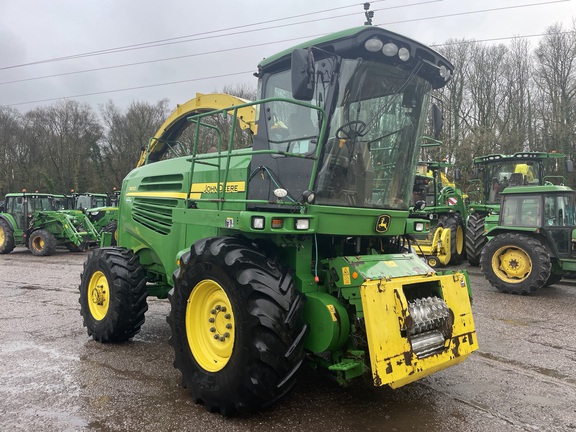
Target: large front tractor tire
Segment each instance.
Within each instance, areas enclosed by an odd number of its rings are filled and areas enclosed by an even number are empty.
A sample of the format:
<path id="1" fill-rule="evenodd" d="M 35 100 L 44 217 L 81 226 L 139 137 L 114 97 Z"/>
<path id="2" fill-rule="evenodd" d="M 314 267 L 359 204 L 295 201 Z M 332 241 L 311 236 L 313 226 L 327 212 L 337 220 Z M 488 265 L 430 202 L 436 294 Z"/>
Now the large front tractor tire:
<path id="1" fill-rule="evenodd" d="M 484 234 L 485 220 L 485 216 L 474 213 L 469 216 L 467 223 L 465 238 L 465 247 L 467 260 L 471 266 L 479 266 L 482 251 L 487 242 L 487 238 Z"/>
<path id="2" fill-rule="evenodd" d="M 146 273 L 144 268 L 140 265 L 138 257 L 130 250 L 119 248 L 102 248 L 90 252 L 84 264 L 84 269 L 81 275 L 80 292 L 79 302 L 84 325 L 87 329 L 88 335 L 100 342 L 123 342 L 133 337 L 140 331 L 145 319 L 145 313 L 148 308 L 147 302 Z"/>
<path id="3" fill-rule="evenodd" d="M 10 224 L 4 219 L 0 219 L 0 254 L 7 254 L 11 252 L 15 247 L 14 231 Z"/>
<path id="4" fill-rule="evenodd" d="M 550 257 L 546 249 L 537 239 L 527 235 L 516 233 L 506 233 L 497 235 L 490 240 L 483 249 L 481 256 L 481 269 L 488 281 L 500 292 L 515 294 L 527 295 L 544 286 L 549 279 L 551 274 L 552 265 Z"/>
<path id="5" fill-rule="evenodd" d="M 172 309 L 168 320 L 172 331 L 171 343 L 175 350 L 174 366 L 182 372 L 182 386 L 188 388 L 196 403 L 203 403 L 210 412 L 219 412 L 226 416 L 249 413 L 271 404 L 285 394 L 295 382 L 295 374 L 304 359 L 303 343 L 306 327 L 303 318 L 304 297 L 295 287 L 291 272 L 263 250 L 247 239 L 230 237 L 215 237 L 198 241 L 182 256 L 180 266 L 174 274 L 174 288 L 170 296 Z"/>
<path id="6" fill-rule="evenodd" d="M 54 254 L 57 244 L 55 236 L 50 232 L 46 230 L 42 229 L 38 229 L 31 234 L 29 240 L 29 248 L 32 253 L 36 256 L 48 256 Z"/>

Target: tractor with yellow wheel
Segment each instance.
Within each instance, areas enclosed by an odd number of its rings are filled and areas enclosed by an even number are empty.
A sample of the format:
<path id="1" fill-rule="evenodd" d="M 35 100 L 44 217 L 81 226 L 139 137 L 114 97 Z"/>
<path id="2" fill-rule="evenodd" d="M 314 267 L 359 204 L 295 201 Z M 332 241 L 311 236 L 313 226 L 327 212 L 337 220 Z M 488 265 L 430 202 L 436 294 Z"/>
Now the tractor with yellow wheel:
<path id="1" fill-rule="evenodd" d="M 424 257 L 430 266 L 435 268 L 441 266 L 461 264 L 465 256 L 465 223 L 467 216 L 467 209 L 463 195 L 453 182 L 449 181 L 446 172 L 449 168 L 454 174 L 455 180 L 460 180 L 460 171 L 453 164 L 445 162 L 424 162 L 419 162 L 413 190 L 413 201 L 414 205 L 411 216 L 425 218 L 430 221 L 430 231 L 429 235 L 415 234 L 417 242 L 414 249 L 420 255 Z"/>
<path id="2" fill-rule="evenodd" d="M 549 153 L 543 152 L 526 151 L 507 155 L 501 154 L 492 154 L 476 157 L 473 161 L 473 178 L 470 182 L 467 192 L 468 202 L 465 236 L 466 257 L 470 265 L 479 266 L 482 250 L 488 240 L 487 231 L 497 223 L 500 208 L 501 194 L 511 186 L 521 186 L 526 188 L 545 185 L 551 179 L 550 173 L 561 169 L 560 159 L 565 159 L 565 172 L 570 174 L 573 170 L 573 164 L 570 159 L 566 159 L 566 155 L 554 152 Z"/>
<path id="3" fill-rule="evenodd" d="M 488 241 L 482 250 L 480 262 L 482 271 L 487 279 L 499 292 L 527 295 L 540 288 L 552 285 L 560 281 L 565 274 L 576 271 L 576 206 L 575 202 L 576 192 L 565 186 L 550 185 L 528 187 L 510 186 L 500 193 L 502 197 L 498 224 L 487 231 Z"/>
<path id="4" fill-rule="evenodd" d="M 81 211 L 60 209 L 65 205 L 65 196 L 37 192 L 29 193 L 24 190 L 19 193 L 7 193 L 4 203 L 3 209 L 0 213 L 0 254 L 7 254 L 13 251 L 16 246 L 26 246 L 35 256 L 48 256 L 53 254 L 58 246 L 63 246 L 72 252 L 82 251 L 98 245 L 101 237 L 87 216 Z"/>

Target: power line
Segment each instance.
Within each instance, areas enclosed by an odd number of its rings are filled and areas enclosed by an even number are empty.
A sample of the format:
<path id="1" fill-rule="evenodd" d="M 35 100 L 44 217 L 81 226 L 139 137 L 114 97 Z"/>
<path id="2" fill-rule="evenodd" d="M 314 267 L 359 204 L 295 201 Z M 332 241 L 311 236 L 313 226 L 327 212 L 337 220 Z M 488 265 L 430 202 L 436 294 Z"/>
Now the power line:
<path id="1" fill-rule="evenodd" d="M 269 45 L 278 43 L 282 43 L 304 39 L 318 37 L 316 36 L 303 36 L 300 37 L 271 42 L 267 42 L 251 45 L 244 45 L 241 47 L 236 47 L 230 48 L 178 56 L 159 59 L 136 62 L 104 67 L 55 74 L 16 80 L 13 81 L 1 82 L 0 85 L 4 85 L 32 81 L 42 79 L 58 77 L 91 72 L 114 69 L 133 66 L 181 59 L 206 55 L 223 53 L 224 52 L 235 51 Z"/>
<path id="2" fill-rule="evenodd" d="M 85 73 L 101 71 L 121 68 L 162 62 L 214 54 L 218 54 L 226 52 L 236 52 L 243 49 L 249 49 L 281 43 L 291 42 L 304 39 L 312 39 L 326 34 L 318 34 L 316 35 L 305 36 L 263 43 L 230 48 L 191 54 L 137 62 L 128 63 L 117 65 L 89 69 L 41 76 L 21 79 L 10 81 L 0 82 L 0 86 L 5 85 L 59 77 Z M 546 33 L 534 34 L 511 36 L 474 40 L 465 40 L 448 42 L 440 44 L 429 44 L 430 47 L 438 47 L 471 43 L 489 42 L 516 39 L 540 37 L 545 36 Z M 568 34 L 572 31 L 559 32 L 559 34 Z"/>
<path id="3" fill-rule="evenodd" d="M 542 37 L 548 35 L 545 33 L 540 34 L 522 35 L 516 36 L 504 37 L 483 39 L 479 40 L 467 40 L 453 41 L 440 44 L 434 44 L 428 45 L 435 48 L 438 47 L 458 45 L 461 45 L 469 43 L 474 43 L 491 42 L 504 40 L 508 40 L 529 38 L 538 37 Z M 560 35 L 572 33 L 572 31 L 565 31 L 554 34 L 560 34 Z"/>
<path id="4" fill-rule="evenodd" d="M 89 96 L 135 90 L 178 84 L 211 79 L 228 77 L 238 75 L 254 73 L 252 69 L 251 71 L 246 71 L 212 76 L 192 79 L 147 85 L 103 91 L 88 93 L 67 96 L 65 97 L 58 97 L 12 104 L 2 105 L 3 106 L 14 106 L 47 102 L 58 100 L 72 99 Z"/>
<path id="5" fill-rule="evenodd" d="M 278 41 L 239 47 L 235 48 L 225 49 L 159 59 L 150 60 L 98 68 L 49 75 L 16 80 L 5 82 L 1 82 L 0 85 L 4 85 L 62 76 L 67 76 L 76 74 L 134 66 L 193 57 L 258 47 L 270 44 L 281 43 L 312 38 L 325 35 L 325 34 L 305 36 Z M 379 26 L 432 19 L 496 11 L 507 9 L 514 9 L 522 7 L 539 6 L 552 3 L 566 2 L 571 0 L 555 0 L 545 2 L 488 9 L 450 14 L 431 17 L 424 17 L 401 21 L 390 22 L 379 24 Z M 105 54 L 118 51 L 112 51 L 119 49 L 123 50 L 128 47 L 136 47 L 145 43 L 141 44 L 105 50 L 48 60 L 41 61 L 41 63 L 81 57 L 101 53 Z M 296 15 L 289 17 L 263 22 L 266 23 L 299 17 L 351 7 L 352 6 L 344 6 L 306 14 Z M 385 10 L 418 5 L 425 3 L 437 2 L 443 0 L 433 0 L 388 8 Z M 256 25 L 257 24 L 251 24 L 229 28 L 232 29 Z M 197 33 L 200 35 L 222 31 L 224 30 L 217 30 L 209 32 Z M 182 36 L 175 38 L 165 39 L 161 41 L 185 38 L 190 36 Z M 329 19 L 338 18 L 353 14 L 349 14 L 327 18 Z M 269 29 L 270 28 L 249 30 L 249 32 Z M 287 25 L 296 25 L 302 23 L 293 23 Z M 228 34 L 216 36 L 219 37 L 230 35 Z M 30 65 L 34 63 L 28 63 L 21 66 Z M 526 36 L 529 37 L 535 37 L 538 35 Z M 383 0 L 377 0 L 374 2 L 385 1 Z M 189 40 L 179 42 L 189 42 Z M 509 38 L 501 38 L 505 40 Z M 153 46 L 145 46 L 148 48 Z"/>
<path id="6" fill-rule="evenodd" d="M 43 60 L 15 65 L 0 67 L 0 70 L 10 69 L 53 62 L 81 58 L 91 56 L 122 52 L 131 50 L 149 48 L 193 41 L 207 39 L 207 37 L 195 38 L 201 36 L 260 25 L 266 24 L 314 15 L 358 6 L 358 4 L 345 6 L 297 15 L 238 26 L 204 32 L 188 35 L 129 45 L 106 49 Z M 278 27 L 277 26 L 260 29 L 255 29 L 243 32 L 228 33 L 221 35 L 211 36 L 218 37 L 234 35 L 250 32 L 265 30 Z M 411 5 L 419 5 L 425 3 L 437 2 L 443 0 L 430 0 Z M 357 12 L 349 14 L 342 15 L 332 18 L 337 18 L 354 15 L 357 15 Z M 374 0 L 370 3 L 378 3 L 387 0 Z M 291 23 L 283 26 L 289 26 L 301 24 L 302 23 Z M 410 5 L 402 5 L 393 8 L 412 6 Z M 194 39 L 183 40 L 181 39 L 194 38 Z M 170 41 L 178 41 L 176 42 L 168 42 Z"/>
<path id="7" fill-rule="evenodd" d="M 89 93 L 24 102 L 4 105 L 5 106 L 14 106 L 46 102 L 63 99 L 70 99 L 88 96 L 134 90 L 148 88 L 178 84 L 195 81 L 200 81 L 209 79 L 226 77 L 244 74 L 249 72 L 238 72 L 223 75 L 162 83 L 112 90 Z M 535 6 L 540 6 L 548 4 L 565 2 L 571 0 L 554 0 L 536 3 L 495 8 L 474 11 L 462 12 L 452 14 L 429 17 L 418 18 L 407 20 L 385 23 L 380 25 L 389 25 L 401 23 L 456 16 L 474 14 L 484 12 L 489 12 Z M 241 49 L 244 47 L 240 47 L 207 52 L 175 57 L 164 59 L 159 59 L 122 65 L 118 65 L 90 70 L 80 71 L 58 74 L 42 77 L 19 80 L 0 84 L 7 84 L 38 79 L 82 73 L 100 70 L 112 69 L 116 68 L 176 59 L 217 53 Z M 244 48 L 251 48 L 271 44 L 311 38 L 324 35 L 326 33 L 313 36 L 305 36 L 278 41 L 252 45 Z M 473 42 L 480 42 L 511 39 L 517 38 L 522 36 L 487 39 Z M 443 0 L 434 0 L 404 6 L 411 6 L 423 3 L 428 3 Z M 454 43 L 431 45 L 436 47 L 439 46 L 449 45 Z M 529 35 L 524 37 L 532 37 L 543 36 L 544 34 L 539 35 Z M 328 18 L 328 19 L 337 18 L 341 16 Z"/>
<path id="8" fill-rule="evenodd" d="M 63 97 L 59 97 L 2 105 L 3 106 L 15 106 L 39 103 L 49 102 L 57 100 L 68 99 L 111 93 L 115 93 L 134 90 L 180 84 L 190 82 L 200 81 L 246 74 L 253 72 L 254 71 L 245 71 L 239 72 L 207 77 L 161 83 L 134 87 L 88 93 L 80 94 Z M 539 37 L 547 35 L 545 34 L 537 34 L 486 39 L 478 40 L 468 40 L 448 42 L 446 43 L 429 45 L 432 47 L 437 47 L 457 45 L 469 43 L 475 43 L 488 42 L 502 40 L 520 39 L 524 38 Z M 565 32 L 561 32 L 560 34 L 567 34 L 572 32 L 570 30 Z M 295 38 L 287 40 L 288 41 L 303 38 Z M 269 43 L 255 45 L 255 46 L 271 44 Z M 286 42 L 284 41 L 278 41 L 272 43 Z M 170 60 L 168 59 L 157 60 L 159 61 Z M 88 72 L 91 70 L 83 71 L 84 72 Z M 121 66 L 113 66 L 116 67 L 123 67 Z M 197 55 L 204 55 L 205 53 Z M 234 50 L 234 48 L 229 50 Z"/>
<path id="9" fill-rule="evenodd" d="M 495 8 L 474 11 L 460 12 L 451 14 L 441 15 L 430 17 L 417 18 L 398 21 L 382 23 L 383 24 L 376 24 L 379 26 L 399 24 L 419 21 L 426 20 L 443 18 L 474 14 L 488 12 L 522 8 L 536 6 L 540 6 L 550 4 L 567 2 L 572 0 L 553 0 L 550 1 L 528 4 L 510 6 Z"/>

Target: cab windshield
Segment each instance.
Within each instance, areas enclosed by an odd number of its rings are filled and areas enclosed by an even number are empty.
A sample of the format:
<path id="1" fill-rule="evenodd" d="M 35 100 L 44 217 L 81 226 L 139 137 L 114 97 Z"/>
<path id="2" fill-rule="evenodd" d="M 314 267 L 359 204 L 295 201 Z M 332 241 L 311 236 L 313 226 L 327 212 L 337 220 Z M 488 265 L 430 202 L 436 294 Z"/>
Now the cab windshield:
<path id="1" fill-rule="evenodd" d="M 500 194 L 507 186 L 519 186 L 533 184 L 539 184 L 538 171 L 532 162 L 523 162 L 521 163 L 510 161 L 505 162 L 491 163 L 485 167 L 484 182 L 484 195 L 488 204 L 500 203 Z"/>
<path id="2" fill-rule="evenodd" d="M 378 208 L 392 208 L 407 209 L 411 197 L 418 153 L 415 148 L 419 143 L 427 113 L 422 107 L 428 107 L 431 84 L 419 77 L 412 71 L 405 71 L 385 64 L 359 59 L 342 61 L 339 77 L 339 95 L 330 121 L 328 138 L 322 152 L 316 184 L 316 200 L 317 204 Z"/>
<path id="3" fill-rule="evenodd" d="M 427 109 L 432 88 L 430 83 L 417 75 L 417 70 L 406 70 L 393 66 L 359 58 L 354 60 L 342 59 L 339 65 L 327 59 L 316 61 L 317 78 L 315 95 L 309 103 L 301 104 L 292 100 L 290 71 L 276 73 L 267 80 L 265 91 L 266 98 L 282 98 L 265 104 L 265 126 L 270 149 L 278 151 L 272 158 L 285 158 L 287 153 L 313 157 L 320 146 L 320 157 L 314 183 L 316 204 L 353 207 L 409 209 L 418 157 L 417 150 L 427 116 Z M 319 143 L 323 109 L 329 119 L 323 143 Z M 303 191 L 296 191 L 296 197 Z"/>

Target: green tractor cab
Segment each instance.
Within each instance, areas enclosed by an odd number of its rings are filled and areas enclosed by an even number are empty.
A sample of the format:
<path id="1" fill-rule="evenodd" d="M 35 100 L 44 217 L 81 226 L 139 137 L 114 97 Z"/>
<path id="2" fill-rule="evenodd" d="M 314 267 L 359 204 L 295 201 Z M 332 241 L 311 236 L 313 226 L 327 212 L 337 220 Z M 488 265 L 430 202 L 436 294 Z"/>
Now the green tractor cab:
<path id="1" fill-rule="evenodd" d="M 144 322 L 148 295 L 169 299 L 174 364 L 195 401 L 204 404 L 209 411 L 230 415 L 258 410 L 281 398 L 292 386 L 303 363 L 323 371 L 345 385 L 353 379 L 367 375 L 376 386 L 399 387 L 464 361 L 478 346 L 471 308 L 469 280 L 465 271 L 436 272 L 411 251 L 412 244 L 406 232 L 426 228 L 423 220 L 407 222 L 420 143 L 432 90 L 446 85 L 453 68 L 445 58 L 415 41 L 377 27 L 362 26 L 316 39 L 263 60 L 258 67 L 260 101 L 249 102 L 229 97 L 230 105 L 210 111 L 201 99 L 218 106 L 221 95 L 202 95 L 178 108 L 150 142 L 138 165 L 123 181 L 119 207 L 117 246 L 98 249 L 88 255 L 80 281 L 80 310 L 89 335 L 101 342 L 122 342 L 136 335 Z M 241 148 L 235 139 L 236 127 L 254 132 L 252 146 Z M 186 127 L 196 128 L 190 147 L 177 141 Z M 203 151 L 213 139 L 214 150 Z"/>
<path id="2" fill-rule="evenodd" d="M 557 164 L 559 159 L 567 158 L 565 154 L 538 152 L 518 152 L 510 155 L 494 154 L 478 157 L 473 160 L 474 170 L 474 178 L 470 183 L 467 193 L 469 202 L 468 207 L 468 217 L 466 225 L 466 237 L 465 241 L 467 258 L 470 265 L 479 266 L 481 253 L 487 241 L 486 231 L 497 224 L 500 207 L 501 194 L 510 186 L 527 188 L 535 186 L 542 186 L 547 182 L 546 171 L 551 168 L 550 164 Z M 572 172 L 572 161 L 566 160 L 566 172 Z"/>
<path id="3" fill-rule="evenodd" d="M 73 193 L 68 196 L 70 203 L 70 207 L 75 210 L 81 211 L 87 215 L 94 227 L 101 237 L 101 242 L 106 245 L 115 245 L 117 238 L 118 199 L 120 192 L 115 190 L 111 193 L 93 193 L 89 192 L 81 193 Z M 104 240 L 104 235 L 109 236 Z"/>
<path id="4" fill-rule="evenodd" d="M 501 292 L 517 294 L 529 294 L 540 288 L 557 283 L 566 273 L 576 271 L 576 192 L 566 186 L 547 185 L 528 188 L 517 186 L 510 186 L 503 191 L 498 223 L 487 232 L 488 241 L 482 252 L 481 259 L 481 268 L 488 281 Z"/>

